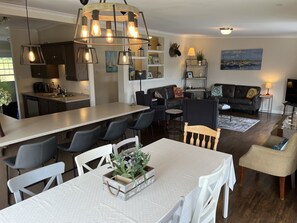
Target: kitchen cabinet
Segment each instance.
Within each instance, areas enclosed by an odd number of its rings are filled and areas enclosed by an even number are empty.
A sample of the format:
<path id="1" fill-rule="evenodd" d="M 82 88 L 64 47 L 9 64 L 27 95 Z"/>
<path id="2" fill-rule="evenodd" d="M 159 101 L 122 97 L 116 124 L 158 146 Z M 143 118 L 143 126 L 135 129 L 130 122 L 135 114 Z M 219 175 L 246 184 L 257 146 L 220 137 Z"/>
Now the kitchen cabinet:
<path id="1" fill-rule="evenodd" d="M 51 43 L 47 44 L 42 44 L 41 46 L 45 61 L 46 61 L 46 64 L 56 64 L 56 65 L 65 63 L 65 55 L 64 44 L 62 43 Z"/>
<path id="2" fill-rule="evenodd" d="M 45 78 L 49 79 L 54 78 L 59 78 L 58 66 L 56 65 L 31 65 L 31 76 L 34 78 Z"/>
<path id="3" fill-rule="evenodd" d="M 83 47 L 84 45 L 72 42 L 69 42 L 65 43 L 65 66 L 66 80 L 77 81 L 89 80 L 88 79 L 88 68 L 87 64 L 81 64 L 77 63 L 77 54 L 79 47 Z"/>

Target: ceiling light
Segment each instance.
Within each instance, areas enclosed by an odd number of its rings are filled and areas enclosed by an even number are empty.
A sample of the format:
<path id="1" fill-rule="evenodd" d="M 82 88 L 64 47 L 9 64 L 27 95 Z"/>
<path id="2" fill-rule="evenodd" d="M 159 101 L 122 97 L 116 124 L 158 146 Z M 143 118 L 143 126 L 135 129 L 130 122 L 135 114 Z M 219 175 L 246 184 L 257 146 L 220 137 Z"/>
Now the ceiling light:
<path id="1" fill-rule="evenodd" d="M 233 28 L 220 28 L 221 34 L 226 35 L 232 34 L 231 33 L 233 30 Z"/>
<path id="2" fill-rule="evenodd" d="M 34 46 L 31 42 L 30 29 L 29 23 L 28 8 L 27 0 L 25 2 L 26 12 L 26 16 L 28 33 L 29 45 L 22 45 L 21 48 L 21 58 L 20 63 L 23 65 L 44 65 L 46 64 L 42 53 L 41 46 L 35 44 Z"/>
<path id="3" fill-rule="evenodd" d="M 88 46 L 123 46 L 124 50 L 119 52 L 118 59 L 118 64 L 121 65 L 128 64 L 132 65 L 131 52 L 125 49 L 125 46 L 134 45 L 141 45 L 149 42 L 149 36 L 143 12 L 139 11 L 139 9 L 133 6 L 127 4 L 127 0 L 123 0 L 125 4 L 117 3 L 107 3 L 106 0 L 101 0 L 97 3 L 88 4 L 88 0 L 79 0 L 84 6 L 78 10 L 74 39 L 74 42 L 87 45 Z M 140 36 L 138 29 L 138 24 L 140 20 L 144 27 L 145 33 Z"/>
<path id="4" fill-rule="evenodd" d="M 86 4 L 89 2 L 85 0 L 80 0 L 84 6 L 78 10 L 78 13 L 74 38 L 74 41 L 78 43 L 90 45 L 107 46 L 141 45 L 149 42 L 149 35 L 143 13 L 137 8 L 127 4 L 127 0 L 124 0 L 124 4 L 120 3 L 107 3 L 106 0 L 101 0 L 97 3 Z M 146 31 L 143 35 L 139 35 L 138 30 L 138 24 L 141 20 Z M 123 26 L 126 28 L 122 30 Z"/>

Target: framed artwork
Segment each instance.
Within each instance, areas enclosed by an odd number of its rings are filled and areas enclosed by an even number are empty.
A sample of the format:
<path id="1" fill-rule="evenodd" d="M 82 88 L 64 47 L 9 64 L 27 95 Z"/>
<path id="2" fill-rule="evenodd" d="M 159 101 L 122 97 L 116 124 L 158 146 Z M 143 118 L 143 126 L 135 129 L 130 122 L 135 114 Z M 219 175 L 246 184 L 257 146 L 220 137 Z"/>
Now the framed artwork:
<path id="1" fill-rule="evenodd" d="M 221 53 L 221 70 L 261 70 L 262 59 L 263 49 L 259 48 L 261 49 L 253 49 L 233 50 L 222 50 Z"/>
<path id="2" fill-rule="evenodd" d="M 193 78 L 193 72 L 191 71 L 187 71 L 186 74 L 186 78 Z"/>
<path id="3" fill-rule="evenodd" d="M 106 72 L 109 73 L 114 73 L 118 72 L 117 59 L 117 51 L 105 51 L 105 56 Z"/>

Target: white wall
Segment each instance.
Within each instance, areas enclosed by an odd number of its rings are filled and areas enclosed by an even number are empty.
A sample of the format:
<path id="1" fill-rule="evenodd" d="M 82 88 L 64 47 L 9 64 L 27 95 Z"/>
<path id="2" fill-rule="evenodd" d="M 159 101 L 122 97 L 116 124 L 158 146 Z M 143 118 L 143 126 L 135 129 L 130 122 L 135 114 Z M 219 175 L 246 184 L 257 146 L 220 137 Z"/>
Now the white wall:
<path id="1" fill-rule="evenodd" d="M 285 97 L 286 81 L 287 78 L 297 78 L 297 38 L 187 38 L 186 43 L 187 49 L 190 47 L 194 47 L 196 51 L 201 50 L 203 51 L 208 61 L 209 68 L 208 69 L 208 85 L 209 89 L 214 83 L 225 83 L 260 86 L 263 93 L 266 93 L 265 82 L 272 82 L 272 89 L 269 91 L 274 95 L 272 113 L 282 113 L 283 109 L 283 102 Z M 220 66 L 221 50 L 251 49 L 256 48 L 263 48 L 263 53 L 262 66 L 261 70 L 256 71 L 244 70 L 237 71 L 233 70 L 220 70 Z"/>

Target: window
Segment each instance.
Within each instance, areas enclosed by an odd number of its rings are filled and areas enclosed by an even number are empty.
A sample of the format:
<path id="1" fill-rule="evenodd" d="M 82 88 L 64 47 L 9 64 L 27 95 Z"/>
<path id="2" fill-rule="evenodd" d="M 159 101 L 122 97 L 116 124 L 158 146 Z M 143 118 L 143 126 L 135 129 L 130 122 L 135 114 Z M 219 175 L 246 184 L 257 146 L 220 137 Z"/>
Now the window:
<path id="1" fill-rule="evenodd" d="M 15 80 L 14 73 L 12 57 L 0 57 L 0 82 L 14 81 Z"/>

